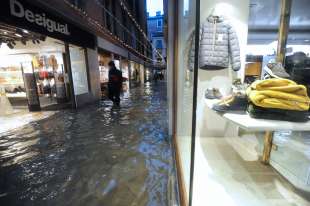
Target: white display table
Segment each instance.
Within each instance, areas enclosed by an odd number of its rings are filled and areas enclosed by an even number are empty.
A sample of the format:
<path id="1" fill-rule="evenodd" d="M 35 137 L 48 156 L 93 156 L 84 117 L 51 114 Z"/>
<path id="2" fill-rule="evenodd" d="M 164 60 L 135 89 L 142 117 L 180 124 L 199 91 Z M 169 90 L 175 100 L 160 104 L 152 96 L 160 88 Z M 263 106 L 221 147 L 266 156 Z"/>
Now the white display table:
<path id="1" fill-rule="evenodd" d="M 235 124 L 246 130 L 256 132 L 261 132 L 261 131 L 265 132 L 264 141 L 264 148 L 263 152 L 262 163 L 269 164 L 271 150 L 272 146 L 273 132 L 276 131 L 290 130 L 291 131 L 310 131 L 310 121 L 303 123 L 299 123 L 284 121 L 257 119 L 252 118 L 246 113 L 226 113 L 220 114 L 222 113 L 216 113 L 226 119 Z M 205 99 L 205 103 L 211 110 L 213 105 L 220 100 L 211 100 Z"/>

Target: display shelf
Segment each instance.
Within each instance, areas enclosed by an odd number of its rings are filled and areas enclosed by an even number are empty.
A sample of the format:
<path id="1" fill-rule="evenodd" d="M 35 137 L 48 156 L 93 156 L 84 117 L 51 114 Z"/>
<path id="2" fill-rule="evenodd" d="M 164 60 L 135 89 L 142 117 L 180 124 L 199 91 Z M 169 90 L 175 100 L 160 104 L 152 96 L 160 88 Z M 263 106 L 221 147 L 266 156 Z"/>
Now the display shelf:
<path id="1" fill-rule="evenodd" d="M 6 82 L 8 83 L 0 83 L 1 86 L 9 86 L 20 85 L 24 85 L 24 82 L 16 82 L 12 83 Z"/>
<path id="2" fill-rule="evenodd" d="M 279 131 L 283 130 L 300 131 L 310 131 L 310 121 L 303 123 L 297 122 L 293 122 L 274 120 L 260 119 L 256 119 L 251 117 L 246 113 L 226 113 L 222 114 L 215 111 L 213 112 L 215 112 L 231 122 L 232 122 L 237 125 L 246 130 L 251 131 Z M 211 100 L 205 99 L 205 103 L 211 110 L 213 105 L 219 101 L 220 100 Z"/>
<path id="3" fill-rule="evenodd" d="M 25 92 L 20 92 L 18 93 L 6 93 L 6 95 L 8 98 L 21 97 L 25 97 L 26 99 L 27 96 Z"/>
<path id="4" fill-rule="evenodd" d="M 20 70 L 18 71 L 0 71 L 0 74 L 5 74 L 18 73 L 22 73 L 22 71 Z"/>

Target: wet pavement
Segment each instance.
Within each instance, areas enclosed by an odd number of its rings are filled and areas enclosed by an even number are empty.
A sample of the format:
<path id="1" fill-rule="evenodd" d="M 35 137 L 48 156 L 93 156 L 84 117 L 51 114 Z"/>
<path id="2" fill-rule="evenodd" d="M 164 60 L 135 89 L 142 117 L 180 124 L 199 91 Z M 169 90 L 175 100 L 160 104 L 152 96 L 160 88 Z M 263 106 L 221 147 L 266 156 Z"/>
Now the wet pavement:
<path id="1" fill-rule="evenodd" d="M 22 205 L 27 206 L 33 205 L 38 206 L 43 205 L 60 206 L 64 205 L 85 206 L 95 206 L 99 205 L 106 206 L 154 206 L 177 205 L 176 194 L 175 171 L 170 139 L 168 133 L 167 101 L 165 84 L 160 83 L 154 86 L 148 86 L 131 90 L 130 94 L 123 98 L 120 108 L 115 107 L 108 101 L 103 101 L 98 105 L 93 105 L 78 111 L 61 111 L 49 118 L 34 122 L 21 128 L 5 133 L 0 133 L 0 206 Z"/>

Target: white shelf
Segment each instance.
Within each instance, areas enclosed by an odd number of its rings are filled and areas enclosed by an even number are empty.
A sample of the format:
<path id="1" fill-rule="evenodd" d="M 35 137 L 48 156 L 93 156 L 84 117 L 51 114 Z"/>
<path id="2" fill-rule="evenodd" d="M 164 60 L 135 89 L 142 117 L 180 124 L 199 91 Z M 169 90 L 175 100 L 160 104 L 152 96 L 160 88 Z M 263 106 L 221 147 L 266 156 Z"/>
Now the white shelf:
<path id="1" fill-rule="evenodd" d="M 280 121 L 276 120 L 258 119 L 252 118 L 246 113 L 242 114 L 232 113 L 223 113 L 225 114 L 217 113 L 220 115 L 237 125 L 246 130 L 251 131 L 279 131 L 283 130 L 300 131 L 310 131 L 310 121 L 304 123 L 296 122 Z M 205 99 L 205 105 L 212 109 L 212 105 L 219 101 L 217 100 L 211 100 Z"/>
<path id="2" fill-rule="evenodd" d="M 22 75 L 22 71 L 0 71 L 0 74 L 6 74 L 17 73 L 21 73 Z"/>
<path id="3" fill-rule="evenodd" d="M 6 93 L 6 97 L 12 97 L 10 98 L 15 97 L 27 97 L 25 92 L 20 92 L 16 93 Z"/>

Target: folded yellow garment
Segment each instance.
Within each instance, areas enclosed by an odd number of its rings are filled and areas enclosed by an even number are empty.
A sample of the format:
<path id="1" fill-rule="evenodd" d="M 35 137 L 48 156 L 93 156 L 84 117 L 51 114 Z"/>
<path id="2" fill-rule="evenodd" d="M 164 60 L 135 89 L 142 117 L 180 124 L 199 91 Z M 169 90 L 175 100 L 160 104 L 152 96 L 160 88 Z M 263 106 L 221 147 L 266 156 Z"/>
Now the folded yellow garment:
<path id="1" fill-rule="evenodd" d="M 288 110 L 305 111 L 309 110 L 310 100 L 308 96 L 306 86 L 296 84 L 295 82 L 287 79 L 268 79 L 266 80 L 259 80 L 254 82 L 247 90 L 247 94 L 250 101 L 257 106 L 268 108 L 283 109 Z"/>

